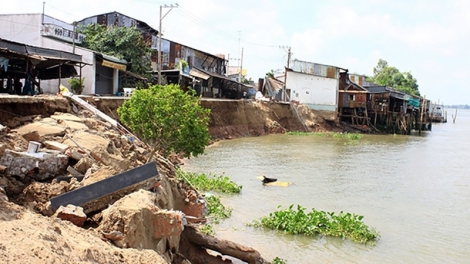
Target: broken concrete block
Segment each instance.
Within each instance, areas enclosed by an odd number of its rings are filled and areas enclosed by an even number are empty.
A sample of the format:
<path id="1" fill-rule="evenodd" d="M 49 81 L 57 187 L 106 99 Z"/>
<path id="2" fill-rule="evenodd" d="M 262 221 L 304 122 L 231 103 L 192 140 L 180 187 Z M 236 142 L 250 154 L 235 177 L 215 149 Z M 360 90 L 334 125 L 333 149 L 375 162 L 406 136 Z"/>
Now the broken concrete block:
<path id="1" fill-rule="evenodd" d="M 65 154 L 71 158 L 77 161 L 78 161 L 84 157 L 84 155 L 78 151 L 79 150 L 72 148 L 70 148 L 66 150 Z"/>
<path id="2" fill-rule="evenodd" d="M 119 134 L 112 131 L 105 131 L 104 134 L 104 136 L 108 137 L 106 138 L 114 139 L 120 136 L 119 135 Z"/>
<path id="3" fill-rule="evenodd" d="M 6 150 L 4 155 L 0 159 L 0 165 L 8 167 L 7 175 L 16 176 L 22 179 L 28 176 L 40 181 L 49 179 L 59 174 L 64 173 L 68 164 L 68 156 L 61 154 L 47 153 L 43 152 L 35 153 L 19 152 L 10 150 Z"/>
<path id="4" fill-rule="evenodd" d="M 83 212 L 83 208 L 73 205 L 70 204 L 65 207 L 61 205 L 57 211 L 57 218 L 68 221 L 72 222 L 75 225 L 79 227 L 83 227 L 84 221 L 85 223 L 87 217 L 85 213 Z"/>
<path id="5" fill-rule="evenodd" d="M 181 212 L 161 210 L 155 205 L 154 201 L 155 197 L 153 193 L 144 190 L 140 190 L 130 194 L 117 201 L 106 209 L 102 211 L 102 220 L 98 229 L 103 233 L 110 233 L 118 231 L 123 234 L 122 241 L 128 248 L 147 249 L 151 249 L 161 253 L 165 252 L 166 248 L 159 247 L 159 241 L 167 241 L 170 248 L 179 248 L 179 234 L 183 228 L 183 216 Z"/>
<path id="6" fill-rule="evenodd" d="M 65 152 L 69 147 L 68 145 L 64 144 L 54 141 L 46 141 L 42 143 L 44 144 L 46 148 L 54 150 L 57 150 L 62 153 L 66 153 Z"/>
<path id="7" fill-rule="evenodd" d="M 86 157 L 83 157 L 85 158 L 80 159 L 74 167 L 75 170 L 82 174 L 85 174 L 88 169 L 92 167 L 93 162 L 90 158 Z"/>
<path id="8" fill-rule="evenodd" d="M 207 206 L 204 198 L 198 198 L 194 201 L 190 201 L 187 197 L 187 202 L 182 205 L 182 209 L 181 209 L 185 215 L 193 217 L 197 219 L 205 219 L 205 217 L 207 213 Z"/>
<path id="9" fill-rule="evenodd" d="M 36 131 L 33 131 L 26 133 L 21 136 L 28 141 L 36 141 L 36 142 L 40 140 L 40 136 L 38 132 Z"/>
<path id="10" fill-rule="evenodd" d="M 4 187 L 0 187 L 0 201 L 4 201 L 8 202 L 9 200 L 7 195 L 4 189 L 2 188 Z"/>
<path id="11" fill-rule="evenodd" d="M 160 210 L 156 213 L 156 217 L 154 221 L 155 227 L 155 238 L 166 238 L 174 236 L 179 236 L 184 229 L 184 217 L 183 213 L 179 211 L 174 211 Z"/>
<path id="12" fill-rule="evenodd" d="M 88 126 L 80 122 L 71 121 L 65 120 L 63 120 L 62 125 L 73 130 L 88 130 Z"/>
<path id="13" fill-rule="evenodd" d="M 100 147 L 103 149 L 107 149 L 110 142 L 110 140 L 102 137 L 98 135 L 83 131 L 77 131 L 71 136 L 74 140 L 68 139 L 63 142 L 63 143 L 68 145 L 72 147 L 76 147 L 77 145 L 87 150 L 91 150 L 96 147 Z"/>
<path id="14" fill-rule="evenodd" d="M 40 137 L 47 136 L 61 136 L 65 135 L 65 127 L 64 127 L 60 125 L 54 120 L 50 118 L 44 118 L 46 119 L 29 124 L 25 125 L 13 130 L 14 131 L 15 131 L 20 135 L 22 135 L 27 134 L 33 131 L 36 131 L 39 135 Z"/>
<path id="15" fill-rule="evenodd" d="M 79 177 L 83 177 L 83 174 L 74 169 L 73 167 L 69 166 L 68 165 L 67 170 L 72 176 Z"/>
<path id="16" fill-rule="evenodd" d="M 125 159 L 118 155 L 114 155 L 109 153 L 105 150 L 100 148 L 94 148 L 92 152 L 94 155 L 93 157 L 99 161 L 114 168 L 117 171 L 125 171 L 129 169 L 130 165 L 129 161 Z"/>
<path id="17" fill-rule="evenodd" d="M 59 120 L 65 120 L 69 121 L 82 122 L 82 119 L 74 115 L 67 113 L 56 112 L 55 114 L 51 116 L 52 119 Z"/>

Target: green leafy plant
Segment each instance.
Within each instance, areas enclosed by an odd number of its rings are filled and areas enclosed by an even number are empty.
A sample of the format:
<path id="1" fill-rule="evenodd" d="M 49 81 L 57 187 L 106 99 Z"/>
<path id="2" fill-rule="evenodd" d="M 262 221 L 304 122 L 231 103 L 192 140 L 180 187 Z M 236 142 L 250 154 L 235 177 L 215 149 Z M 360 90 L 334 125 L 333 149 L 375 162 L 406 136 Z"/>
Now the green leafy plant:
<path id="1" fill-rule="evenodd" d="M 85 34 L 85 40 L 82 45 L 86 48 L 119 58 L 120 59 L 125 59 L 128 63 L 128 70 L 135 73 L 142 75 L 148 78 L 150 77 L 149 70 L 151 70 L 151 62 L 150 58 L 152 54 L 151 43 L 148 39 L 145 39 L 142 33 L 138 30 L 132 27 L 128 27 L 106 26 L 98 24 L 90 24 L 78 28 L 78 31 Z"/>
<path id="2" fill-rule="evenodd" d="M 307 214 L 304 207 L 297 205 L 297 209 L 294 209 L 294 205 L 290 205 L 287 209 L 282 210 L 280 205 L 278 210 L 259 220 L 255 220 L 251 225 L 255 227 L 264 227 L 276 230 L 280 230 L 290 234 L 302 234 L 310 236 L 313 235 L 322 235 L 327 236 L 340 237 L 344 239 L 348 238 L 357 243 L 370 244 L 374 245 L 379 238 L 379 233 L 362 222 L 363 216 L 347 213 L 342 211 L 338 214 L 331 212 L 318 211 L 314 209 Z"/>
<path id="3" fill-rule="evenodd" d="M 241 193 L 242 186 L 235 183 L 222 173 L 222 175 L 197 173 L 187 172 L 177 168 L 176 175 L 177 179 L 184 182 L 199 191 L 214 191 L 226 193 Z M 220 202 L 220 197 L 212 194 L 207 194 L 205 195 L 208 212 L 207 217 L 212 223 L 218 224 L 222 220 L 230 217 L 232 212 L 232 208 L 226 207 Z M 212 233 L 213 233 L 212 226 L 210 228 Z M 204 227 L 208 229 L 209 227 Z"/>
<path id="4" fill-rule="evenodd" d="M 270 264 L 287 264 L 287 261 L 281 258 L 277 257 L 276 256 L 273 260 L 273 261 L 270 262 Z"/>
<path id="5" fill-rule="evenodd" d="M 84 78 L 77 78 L 73 77 L 69 79 L 68 83 L 71 85 L 71 89 L 73 93 L 79 95 L 83 92 L 84 86 Z"/>
<path id="6" fill-rule="evenodd" d="M 221 220 L 226 219 L 230 217 L 232 212 L 232 208 L 227 207 L 222 204 L 219 197 L 214 195 L 209 195 L 211 196 L 206 196 L 206 199 L 208 211 L 207 217 L 208 217 L 210 221 L 216 224 L 219 224 Z"/>
<path id="7" fill-rule="evenodd" d="M 213 235 L 215 234 L 215 230 L 214 232 L 212 225 L 206 224 L 202 225 L 201 225 L 198 227 L 201 232 L 207 235 Z"/>
<path id="8" fill-rule="evenodd" d="M 193 187 L 199 191 L 216 191 L 226 193 L 240 193 L 243 186 L 238 185 L 234 182 L 230 180 L 230 178 L 222 173 L 222 175 L 197 173 L 186 172 L 180 169 L 177 169 L 177 173 L 176 175 L 178 179 L 183 181 L 187 184 Z"/>
<path id="9" fill-rule="evenodd" d="M 289 135 L 304 136 L 311 136 L 311 135 L 323 137 L 329 137 L 346 139 L 353 140 L 358 140 L 362 139 L 363 135 L 362 134 L 354 133 L 350 133 L 330 132 L 306 132 L 294 131 L 290 131 L 290 132 L 285 133 Z"/>
<path id="10" fill-rule="evenodd" d="M 171 152 L 182 153 L 184 157 L 188 158 L 204 153 L 205 147 L 209 144 L 210 138 L 208 127 L 209 121 L 210 109 L 205 109 L 201 106 L 198 98 L 193 95 L 193 91 L 185 92 L 177 85 L 171 84 L 163 86 L 157 85 L 151 86 L 147 89 L 139 89 L 135 90 L 130 99 L 126 101 L 117 111 L 122 122 L 131 129 L 134 133 L 153 147 L 149 160 L 153 157 L 154 153 L 158 150 L 162 155 L 167 157 Z"/>

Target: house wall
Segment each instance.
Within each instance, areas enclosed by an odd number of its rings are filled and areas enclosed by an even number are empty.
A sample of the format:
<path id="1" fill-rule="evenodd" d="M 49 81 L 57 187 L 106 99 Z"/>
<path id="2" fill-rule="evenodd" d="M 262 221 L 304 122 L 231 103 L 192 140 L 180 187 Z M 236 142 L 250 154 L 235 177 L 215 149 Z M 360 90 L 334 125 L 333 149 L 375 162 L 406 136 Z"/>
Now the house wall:
<path id="1" fill-rule="evenodd" d="M 42 14 L 10 14 L 8 15 L 0 15 L 0 38 L 4 39 L 36 46 L 42 46 L 41 27 L 42 29 Z"/>
<path id="2" fill-rule="evenodd" d="M 95 94 L 95 78 L 96 74 L 95 67 L 95 62 L 94 53 L 90 50 L 75 46 L 75 53 L 81 55 L 82 55 L 82 61 L 88 64 L 82 68 L 82 78 L 84 78 L 84 89 L 82 94 Z M 43 36 L 43 47 L 71 52 L 73 52 L 73 45 L 49 38 Z M 57 93 L 58 89 L 58 80 L 51 80 L 47 81 L 41 81 L 41 87 L 45 93 Z M 69 87 L 68 80 L 70 79 L 62 79 L 61 82 L 64 86 Z M 76 66 L 77 73 L 80 74 L 80 68 Z"/>
<path id="3" fill-rule="evenodd" d="M 23 43 L 29 45 L 65 51 L 73 53 L 73 45 L 65 42 L 42 36 L 41 33 L 43 28 L 42 25 L 43 14 L 14 14 L 12 15 L 0 15 L 0 38 Z M 95 94 L 95 79 L 94 56 L 92 51 L 75 46 L 75 53 L 81 55 L 82 55 L 82 61 L 90 65 L 84 66 L 82 69 L 82 77 L 84 77 L 84 83 L 85 87 L 82 94 Z M 41 82 L 41 87 L 44 93 L 58 93 L 59 80 L 45 80 Z M 57 25 L 69 30 L 71 26 L 66 23 L 48 16 L 44 16 L 44 22 Z M 69 88 L 68 79 L 61 79 L 60 83 Z M 79 67 L 76 67 L 77 73 L 81 73 Z"/>
<path id="4" fill-rule="evenodd" d="M 338 79 L 334 79 L 289 71 L 287 71 L 286 87 L 292 91 L 291 96 L 292 100 L 295 100 L 307 105 L 310 109 L 337 112 L 338 88 L 339 83 Z"/>

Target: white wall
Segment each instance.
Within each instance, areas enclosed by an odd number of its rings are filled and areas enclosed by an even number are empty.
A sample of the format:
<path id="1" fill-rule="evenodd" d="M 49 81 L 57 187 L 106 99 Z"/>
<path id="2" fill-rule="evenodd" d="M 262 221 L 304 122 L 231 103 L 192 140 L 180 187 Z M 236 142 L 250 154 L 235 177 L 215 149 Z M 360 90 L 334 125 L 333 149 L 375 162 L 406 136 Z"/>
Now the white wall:
<path id="1" fill-rule="evenodd" d="M 307 105 L 310 108 L 316 110 L 336 111 L 337 107 L 338 86 L 340 82 L 336 79 L 328 78 L 307 74 L 288 71 L 287 73 L 286 84 L 287 89 L 291 89 L 291 99 Z"/>
<path id="2" fill-rule="evenodd" d="M 95 94 L 95 77 L 96 75 L 94 63 L 94 53 L 90 50 L 75 46 L 75 54 L 82 55 L 82 62 L 92 65 L 87 65 L 82 68 L 82 77 L 84 77 L 84 84 L 85 86 L 82 94 Z M 73 45 L 60 41 L 45 37 L 43 37 L 44 48 L 56 49 L 68 52 L 73 53 Z M 58 80 L 42 81 L 41 83 L 41 87 L 45 93 L 58 93 Z M 63 85 L 70 88 L 70 86 L 68 83 L 68 79 L 63 79 L 61 82 Z M 78 66 L 76 68 L 78 74 L 81 72 Z"/>
<path id="3" fill-rule="evenodd" d="M 11 14 L 9 15 L 0 15 L 0 38 L 8 40 L 27 44 L 37 46 L 42 46 L 41 39 L 42 14 Z"/>
<path id="4" fill-rule="evenodd" d="M 35 46 L 52 49 L 60 50 L 73 53 L 73 45 L 65 42 L 60 41 L 50 38 L 41 36 L 42 24 L 42 14 L 14 14 L 10 15 L 0 15 L 0 38 Z M 92 51 L 75 46 L 75 54 L 82 55 L 82 61 L 90 65 L 84 66 L 82 69 L 82 77 L 85 78 L 84 83 L 85 87 L 82 94 L 93 94 L 95 91 L 95 78 L 94 55 Z M 47 80 L 41 81 L 41 87 L 44 93 L 58 93 L 59 79 L 55 80 Z M 45 22 L 54 23 L 66 28 L 71 28 L 65 22 L 61 22 L 45 15 Z M 68 83 L 68 79 L 62 79 L 61 83 L 67 87 L 71 87 Z M 79 67 L 76 67 L 77 73 L 81 73 Z"/>

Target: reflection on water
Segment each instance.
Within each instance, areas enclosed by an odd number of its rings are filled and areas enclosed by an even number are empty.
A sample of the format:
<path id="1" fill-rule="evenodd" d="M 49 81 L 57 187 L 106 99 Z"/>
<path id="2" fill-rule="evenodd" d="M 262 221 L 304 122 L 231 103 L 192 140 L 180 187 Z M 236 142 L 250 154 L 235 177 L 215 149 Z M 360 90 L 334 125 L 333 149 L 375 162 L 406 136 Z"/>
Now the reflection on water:
<path id="1" fill-rule="evenodd" d="M 185 169 L 190 171 L 224 173 L 243 187 L 241 195 L 222 196 L 222 202 L 234 209 L 232 217 L 216 227 L 217 236 L 252 246 L 259 250 L 266 259 L 271 260 L 276 256 L 285 259 L 290 263 L 394 263 L 398 262 L 413 263 L 465 263 L 470 257 L 470 231 L 468 227 L 470 196 L 470 181 L 467 173 L 470 168 L 468 164 L 470 143 L 467 134 L 470 128 L 470 112 L 461 110 L 455 124 L 434 124 L 432 132 L 425 132 L 422 136 L 366 135 L 358 142 L 340 139 L 311 136 L 296 136 L 276 135 L 227 141 L 208 148 L 206 154 L 186 161 Z M 381 239 L 374 248 L 335 238 L 311 237 L 287 235 L 276 231 L 255 229 L 244 225 L 277 209 L 278 204 L 286 208 L 291 204 L 300 204 L 304 207 L 327 211 L 347 211 L 364 216 L 365 223 L 377 229 L 381 235 Z M 263 175 L 294 183 L 287 188 L 263 186 L 256 176 Z"/>

